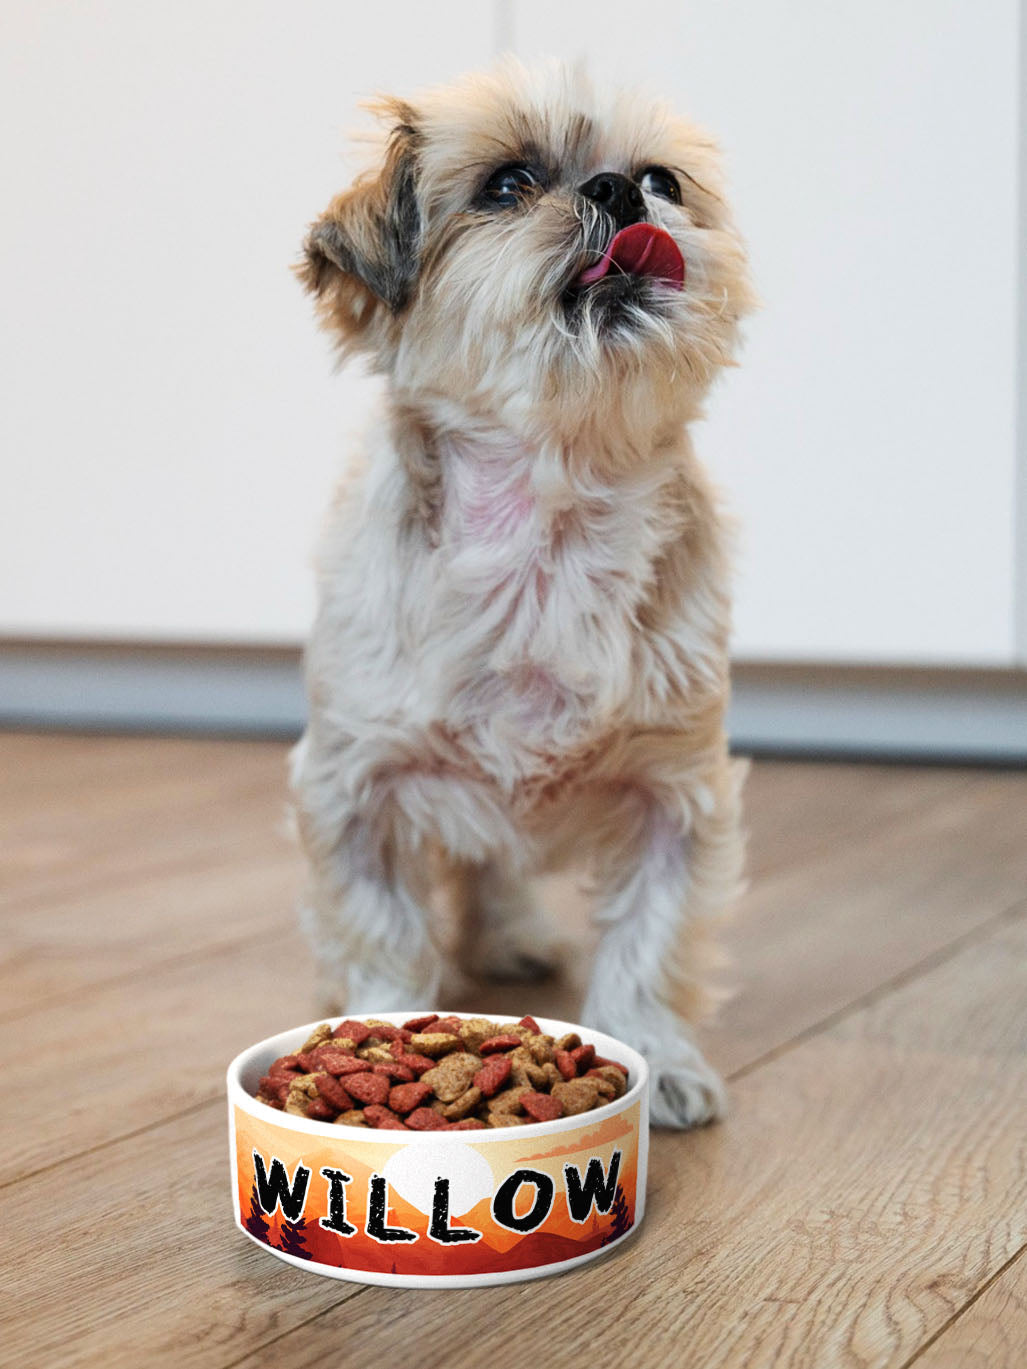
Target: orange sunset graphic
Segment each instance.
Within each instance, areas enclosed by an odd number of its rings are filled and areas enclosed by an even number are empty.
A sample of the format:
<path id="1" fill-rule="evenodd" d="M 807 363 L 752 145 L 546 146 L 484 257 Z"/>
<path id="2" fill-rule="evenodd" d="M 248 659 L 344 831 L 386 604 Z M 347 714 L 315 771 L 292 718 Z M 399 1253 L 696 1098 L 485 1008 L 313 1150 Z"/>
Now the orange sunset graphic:
<path id="1" fill-rule="evenodd" d="M 636 1210 L 639 1109 L 637 1105 L 604 1121 L 528 1141 L 517 1136 L 483 1142 L 450 1136 L 407 1144 L 385 1139 L 388 1133 L 371 1133 L 367 1140 L 303 1135 L 234 1108 L 238 1213 L 243 1229 L 270 1248 L 330 1269 L 421 1276 L 485 1274 L 564 1262 L 610 1244 L 632 1229 Z"/>

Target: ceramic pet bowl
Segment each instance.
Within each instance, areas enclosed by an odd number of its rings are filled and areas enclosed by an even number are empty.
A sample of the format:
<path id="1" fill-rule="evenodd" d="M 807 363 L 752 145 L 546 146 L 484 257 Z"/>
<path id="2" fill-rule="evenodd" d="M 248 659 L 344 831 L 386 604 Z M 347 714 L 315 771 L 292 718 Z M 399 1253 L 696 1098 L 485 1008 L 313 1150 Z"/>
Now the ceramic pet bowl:
<path id="1" fill-rule="evenodd" d="M 565 1022 L 538 1018 L 542 1031 L 557 1037 L 576 1030 L 601 1056 L 617 1059 L 630 1069 L 625 1095 L 591 1111 L 544 1122 L 479 1130 L 443 1131 L 381 1130 L 316 1121 L 278 1111 L 255 1100 L 258 1081 L 273 1060 L 300 1047 L 316 1024 L 298 1027 L 254 1045 L 234 1059 L 227 1074 L 233 1200 L 236 1223 L 244 1233 L 279 1259 L 323 1275 L 365 1283 L 424 1287 L 498 1284 L 559 1273 L 600 1256 L 627 1237 L 643 1219 L 648 1143 L 648 1068 L 642 1056 L 614 1038 Z M 408 1012 L 371 1015 L 398 1026 L 416 1014 Z"/>

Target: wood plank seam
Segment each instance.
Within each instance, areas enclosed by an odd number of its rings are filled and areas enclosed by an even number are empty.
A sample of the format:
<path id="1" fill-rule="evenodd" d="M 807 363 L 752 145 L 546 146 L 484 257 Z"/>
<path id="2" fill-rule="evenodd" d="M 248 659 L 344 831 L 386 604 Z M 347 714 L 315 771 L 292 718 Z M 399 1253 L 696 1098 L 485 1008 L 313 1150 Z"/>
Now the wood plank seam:
<path id="1" fill-rule="evenodd" d="M 835 839 L 827 836 L 821 843 L 792 857 L 779 860 L 765 860 L 754 877 L 747 880 L 746 890 L 754 883 L 756 878 L 761 882 L 775 878 L 792 869 L 799 863 L 815 862 L 832 852 L 835 846 Z M 862 842 L 879 830 L 889 828 L 895 821 L 893 813 L 885 812 L 871 815 L 847 837 L 847 841 Z M 903 811 L 902 818 L 903 822 L 914 822 L 930 809 L 938 805 L 940 797 L 935 793 L 928 793 Z M 976 776 L 974 770 L 968 769 L 946 798 L 957 796 L 972 787 Z M 760 759 L 757 755 L 746 755 L 745 759 L 756 761 Z M 746 827 L 746 839 L 748 844 L 750 830 Z"/>
<path id="2" fill-rule="evenodd" d="M 969 946 L 986 939 L 1004 922 L 1014 922 L 1027 913 L 1027 897 L 1005 907 L 988 919 L 947 943 L 899 973 L 853 999 L 777 1046 L 725 1075 L 729 1081 L 738 1081 L 841 1022 L 854 1013 L 876 1002 L 944 964 Z"/>
<path id="3" fill-rule="evenodd" d="M 946 1320 L 944 1324 L 929 1337 L 897 1369 L 909 1369 L 935 1344 L 962 1319 L 965 1314 L 1008 1272 L 1012 1269 L 1027 1252 L 1027 1245 L 1023 1245 L 1010 1257 L 981 1285 L 963 1305 Z"/>
<path id="4" fill-rule="evenodd" d="M 0 1193 L 23 1182 L 57 1169 L 63 1165 L 101 1151 L 174 1122 L 209 1107 L 225 1105 L 222 1097 L 218 1095 L 203 1099 L 178 1110 L 174 1114 L 157 1119 L 122 1133 L 117 1136 L 63 1156 L 59 1160 L 0 1182 Z"/>
<path id="5" fill-rule="evenodd" d="M 283 933 L 282 928 L 258 936 L 243 935 L 221 942 L 208 942 L 194 949 L 154 961 L 146 967 L 148 973 L 172 969 L 192 963 L 201 963 L 238 950 L 243 946 L 258 946 L 267 945 L 269 949 L 281 945 Z M 63 992 L 48 995 L 47 1007 L 62 1008 L 99 990 L 103 991 L 139 979 L 139 968 L 134 968 L 111 976 L 89 982 Z M 26 1004 L 9 1012 L 0 1012 L 0 1025 L 29 1016 L 37 1009 Z"/>

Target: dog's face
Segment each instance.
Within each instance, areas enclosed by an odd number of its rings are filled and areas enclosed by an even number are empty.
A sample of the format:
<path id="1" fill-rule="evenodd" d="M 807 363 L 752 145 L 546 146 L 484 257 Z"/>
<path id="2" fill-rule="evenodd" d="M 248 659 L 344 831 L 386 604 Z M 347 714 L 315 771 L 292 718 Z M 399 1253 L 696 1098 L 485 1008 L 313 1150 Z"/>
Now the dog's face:
<path id="1" fill-rule="evenodd" d="M 714 147 L 701 133 L 654 102 L 619 92 L 606 96 L 557 63 L 529 69 L 509 61 L 494 71 L 426 94 L 410 105 L 392 100 L 378 107 L 392 126 L 380 166 L 335 199 L 310 232 L 301 274 L 319 300 L 322 316 L 345 349 L 367 351 L 403 393 L 455 400 L 475 412 L 525 425 L 542 414 L 558 423 L 601 413 L 615 392 L 622 407 L 634 397 L 637 413 L 694 405 L 717 366 L 729 360 L 739 319 L 749 304 L 744 254 L 722 197 Z"/>

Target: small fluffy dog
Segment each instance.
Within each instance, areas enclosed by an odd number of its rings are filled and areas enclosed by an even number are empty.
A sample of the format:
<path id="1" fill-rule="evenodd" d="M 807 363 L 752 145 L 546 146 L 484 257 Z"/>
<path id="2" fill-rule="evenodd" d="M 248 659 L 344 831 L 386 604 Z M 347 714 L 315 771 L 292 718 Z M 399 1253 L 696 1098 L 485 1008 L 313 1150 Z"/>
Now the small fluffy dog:
<path id="1" fill-rule="evenodd" d="M 594 872 L 600 941 L 582 1020 L 643 1050 L 653 1067 L 653 1120 L 686 1127 L 718 1115 L 724 1087 L 695 1045 L 688 1025 L 700 988 L 694 929 L 732 897 L 740 874 L 739 769 L 729 761 L 724 732 L 729 609 L 723 526 L 687 433 L 715 373 L 729 362 L 749 299 L 744 254 L 722 195 L 714 146 L 698 131 L 649 99 L 591 88 L 580 74 L 554 63 L 528 68 L 512 62 L 415 99 L 379 102 L 386 129 L 378 161 L 312 225 L 299 273 L 344 354 L 363 353 L 387 379 L 387 404 L 329 517 L 319 557 L 320 608 L 307 655 L 310 724 L 293 757 L 293 789 L 311 881 L 304 919 L 333 1002 L 351 1011 L 436 1007 L 446 964 L 426 912 L 439 864 L 461 890 L 469 966 L 500 977 L 536 974 L 551 962 L 554 940 L 527 884 L 532 874 L 588 859 Z"/>

